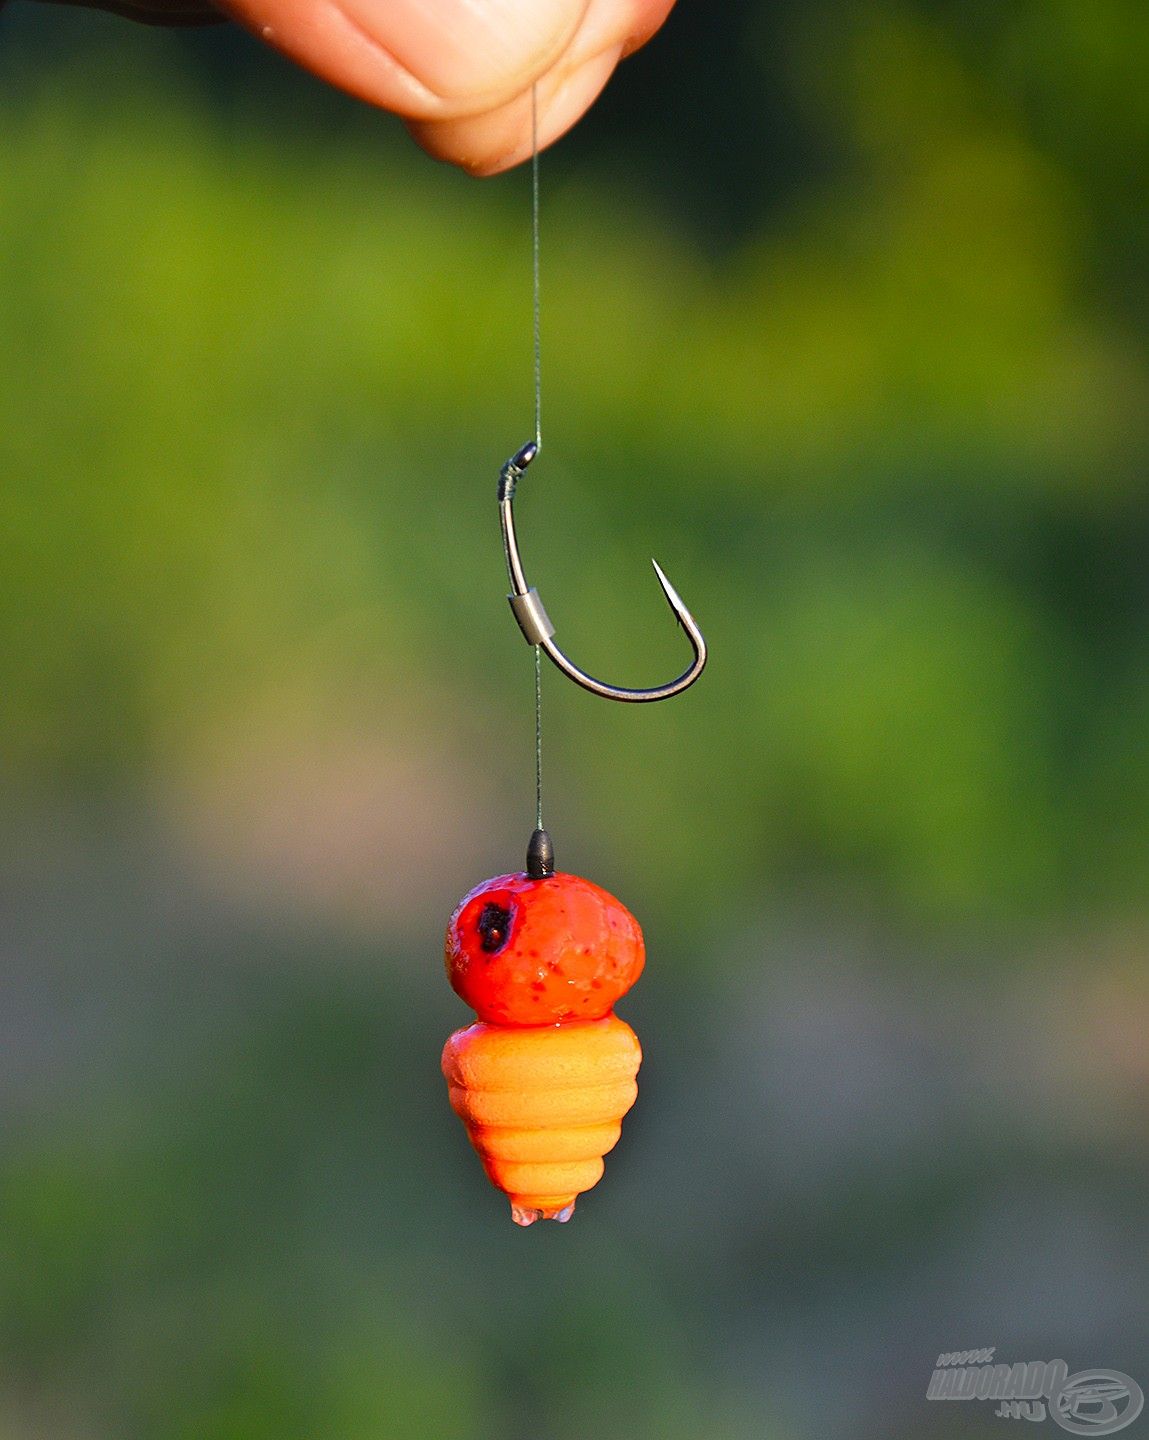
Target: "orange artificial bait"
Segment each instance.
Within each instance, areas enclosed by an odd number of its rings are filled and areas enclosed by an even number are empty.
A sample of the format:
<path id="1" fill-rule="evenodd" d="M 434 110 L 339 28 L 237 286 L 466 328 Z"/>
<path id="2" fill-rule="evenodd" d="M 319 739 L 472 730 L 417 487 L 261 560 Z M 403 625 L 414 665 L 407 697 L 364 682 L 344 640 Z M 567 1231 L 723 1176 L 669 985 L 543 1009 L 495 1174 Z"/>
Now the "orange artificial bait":
<path id="1" fill-rule="evenodd" d="M 446 932 L 446 964 L 452 988 L 479 1014 L 477 1022 L 450 1035 L 441 1060 L 454 1110 L 459 1115 L 492 1183 L 509 1196 L 514 1221 L 525 1226 L 539 1219 L 569 1220 L 578 1195 L 593 1187 L 604 1173 L 603 1157 L 619 1140 L 622 1119 L 636 1099 L 641 1050 L 635 1032 L 613 1013 L 613 1006 L 641 974 L 645 957 L 642 933 L 630 911 L 605 891 L 581 877 L 553 872 L 546 833 L 538 829 L 532 839 L 527 872 L 497 877 L 477 886 L 459 903 Z"/>

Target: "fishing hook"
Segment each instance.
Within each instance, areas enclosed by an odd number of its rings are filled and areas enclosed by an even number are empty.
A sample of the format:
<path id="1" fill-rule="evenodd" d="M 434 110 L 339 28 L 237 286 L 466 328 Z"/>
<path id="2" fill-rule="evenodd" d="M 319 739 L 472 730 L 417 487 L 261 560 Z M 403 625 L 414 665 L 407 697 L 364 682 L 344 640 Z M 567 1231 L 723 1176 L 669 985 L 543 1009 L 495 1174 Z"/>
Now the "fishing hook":
<path id="1" fill-rule="evenodd" d="M 528 643 L 542 648 L 556 667 L 577 684 L 600 697 L 625 702 L 651 702 L 669 698 L 687 689 L 701 674 L 707 659 L 706 642 L 691 614 L 656 561 L 652 561 L 659 583 L 674 615 L 689 639 L 694 655 L 692 663 L 680 676 L 664 685 L 646 689 L 623 688 L 599 681 L 574 664 L 553 642 L 554 629 L 536 589 L 526 581 L 519 552 L 513 514 L 513 501 L 518 480 L 538 453 L 539 445 L 532 441 L 523 446 L 501 469 L 498 490 L 501 527 L 508 573 L 513 593 L 508 598 L 512 611 Z"/>

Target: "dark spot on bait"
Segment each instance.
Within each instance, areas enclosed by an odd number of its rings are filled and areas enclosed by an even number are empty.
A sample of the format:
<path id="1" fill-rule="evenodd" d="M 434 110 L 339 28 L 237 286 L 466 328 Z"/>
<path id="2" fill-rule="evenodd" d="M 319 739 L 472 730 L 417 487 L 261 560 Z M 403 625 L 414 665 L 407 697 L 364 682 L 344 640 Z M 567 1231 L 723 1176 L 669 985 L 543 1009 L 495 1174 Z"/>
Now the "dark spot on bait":
<path id="1" fill-rule="evenodd" d="M 481 939 L 482 950 L 489 954 L 497 953 L 504 947 L 508 939 L 512 916 L 509 909 L 494 903 L 489 903 L 484 906 L 477 923 L 477 929 Z"/>

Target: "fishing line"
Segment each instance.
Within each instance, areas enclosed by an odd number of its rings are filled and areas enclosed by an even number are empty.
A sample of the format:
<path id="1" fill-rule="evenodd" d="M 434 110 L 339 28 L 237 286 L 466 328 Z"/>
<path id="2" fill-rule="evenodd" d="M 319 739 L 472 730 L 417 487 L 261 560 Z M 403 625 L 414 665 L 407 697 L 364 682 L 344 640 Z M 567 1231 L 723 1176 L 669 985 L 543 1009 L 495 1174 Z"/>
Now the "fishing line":
<path id="1" fill-rule="evenodd" d="M 532 193 L 533 340 L 534 358 L 535 444 L 541 450 L 541 354 L 539 165 L 537 115 L 537 81 L 531 91 Z M 535 688 L 534 693 L 535 721 L 536 830 L 543 831 L 542 765 L 541 648 L 535 643 L 534 650 Z"/>

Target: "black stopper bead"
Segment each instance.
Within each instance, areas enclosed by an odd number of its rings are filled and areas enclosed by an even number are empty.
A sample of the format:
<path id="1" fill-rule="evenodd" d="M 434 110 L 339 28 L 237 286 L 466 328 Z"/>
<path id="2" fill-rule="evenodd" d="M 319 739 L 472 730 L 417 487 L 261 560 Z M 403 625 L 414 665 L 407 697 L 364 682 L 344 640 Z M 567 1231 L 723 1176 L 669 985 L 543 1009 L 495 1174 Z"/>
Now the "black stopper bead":
<path id="1" fill-rule="evenodd" d="M 549 833 L 544 829 L 535 829 L 531 835 L 527 850 L 526 866 L 527 874 L 534 879 L 545 879 L 553 875 L 555 869 L 553 845 Z"/>

